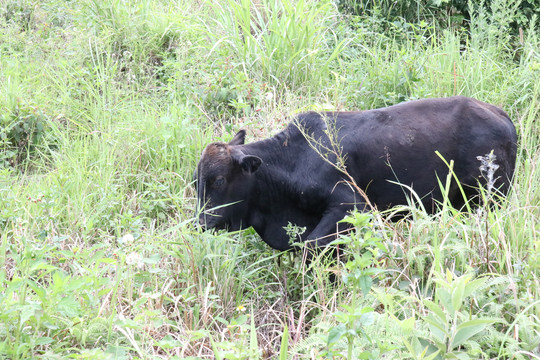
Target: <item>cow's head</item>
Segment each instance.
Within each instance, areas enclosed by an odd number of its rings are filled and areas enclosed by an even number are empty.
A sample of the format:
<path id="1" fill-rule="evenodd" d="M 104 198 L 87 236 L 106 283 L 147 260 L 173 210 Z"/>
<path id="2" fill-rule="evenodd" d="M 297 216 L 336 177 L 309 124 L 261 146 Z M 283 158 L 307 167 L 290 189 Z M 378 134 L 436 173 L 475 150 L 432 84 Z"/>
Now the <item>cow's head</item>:
<path id="1" fill-rule="evenodd" d="M 237 230 L 246 225 L 245 220 L 249 214 L 248 201 L 255 182 L 253 175 L 258 169 L 262 162 L 259 157 L 244 154 L 241 149 L 245 139 L 245 130 L 240 130 L 230 143 L 217 142 L 209 144 L 203 152 L 194 176 L 196 185 L 199 216 L 199 223 L 206 229 L 215 228 L 219 229 L 226 228 L 230 230 Z"/>

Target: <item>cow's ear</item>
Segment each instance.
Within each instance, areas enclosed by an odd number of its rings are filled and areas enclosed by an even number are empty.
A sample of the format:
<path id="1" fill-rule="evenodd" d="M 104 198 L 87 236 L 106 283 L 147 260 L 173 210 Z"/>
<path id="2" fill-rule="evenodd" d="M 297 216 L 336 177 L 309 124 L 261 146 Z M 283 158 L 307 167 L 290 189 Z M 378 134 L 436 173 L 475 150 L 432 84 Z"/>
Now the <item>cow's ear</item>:
<path id="1" fill-rule="evenodd" d="M 257 157 L 258 156 L 246 155 L 248 156 L 244 156 L 240 163 L 241 166 L 243 171 L 248 174 L 251 174 L 257 171 L 260 166 L 262 162 L 261 158 Z"/>
<path id="2" fill-rule="evenodd" d="M 243 172 L 247 174 L 251 174 L 257 171 L 260 166 L 262 162 L 261 158 L 251 155 L 247 155 L 243 154 L 240 150 L 234 149 L 231 153 L 233 160 L 241 166 Z"/>
<path id="3" fill-rule="evenodd" d="M 243 145 L 245 141 L 246 131 L 244 130 L 240 130 L 235 136 L 229 143 L 229 145 Z"/>

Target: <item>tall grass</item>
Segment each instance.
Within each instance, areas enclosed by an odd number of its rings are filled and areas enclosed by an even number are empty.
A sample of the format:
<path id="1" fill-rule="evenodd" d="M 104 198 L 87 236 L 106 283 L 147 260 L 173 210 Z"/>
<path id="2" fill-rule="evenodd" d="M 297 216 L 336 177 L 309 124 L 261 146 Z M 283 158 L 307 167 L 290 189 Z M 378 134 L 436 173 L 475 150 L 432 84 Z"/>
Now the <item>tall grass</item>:
<path id="1" fill-rule="evenodd" d="M 56 358 L 286 358 L 537 358 L 538 354 L 540 301 L 538 292 L 540 193 L 540 130 L 539 126 L 540 56 L 536 22 L 514 34 L 509 22 L 517 2 L 491 1 L 492 10 L 474 8 L 468 30 L 433 26 L 425 15 L 416 22 L 389 22 L 379 13 L 358 17 L 342 15 L 330 1 L 231 1 L 206 2 L 174 1 L 60 1 L 8 0 L 0 5 L 0 356 L 11 359 Z M 320 256 L 308 269 L 298 254 L 273 252 L 251 229 L 240 233 L 202 233 L 193 227 L 194 209 L 193 171 L 203 146 L 214 139 L 227 140 L 242 126 L 248 127 L 250 141 L 269 136 L 298 111 L 315 108 L 351 110 L 390 105 L 410 99 L 465 94 L 500 106 L 510 114 L 519 133 L 518 156 L 514 184 L 502 206 L 484 206 L 478 211 L 464 214 L 448 207 L 434 217 L 412 207 L 409 218 L 397 223 L 384 223 L 356 214 L 357 232 L 341 239 L 339 262 Z M 20 132 L 10 132 L 20 123 Z"/>
<path id="2" fill-rule="evenodd" d="M 251 76 L 256 76 L 257 80 L 287 87 L 300 87 L 305 83 L 312 83 L 320 81 L 326 76 L 329 63 L 338 56 L 344 44 L 340 44 L 333 49 L 326 47 L 325 35 L 328 31 L 327 26 L 333 21 L 332 4 L 328 2 L 313 3 L 304 1 L 295 2 L 269 1 L 254 2 L 247 0 L 237 2 L 232 0 L 224 3 L 212 3 L 217 17 L 214 23 L 207 24 L 209 38 L 213 39 L 210 54 L 215 52 L 220 56 L 237 53 L 241 62 L 235 65 L 244 69 Z"/>

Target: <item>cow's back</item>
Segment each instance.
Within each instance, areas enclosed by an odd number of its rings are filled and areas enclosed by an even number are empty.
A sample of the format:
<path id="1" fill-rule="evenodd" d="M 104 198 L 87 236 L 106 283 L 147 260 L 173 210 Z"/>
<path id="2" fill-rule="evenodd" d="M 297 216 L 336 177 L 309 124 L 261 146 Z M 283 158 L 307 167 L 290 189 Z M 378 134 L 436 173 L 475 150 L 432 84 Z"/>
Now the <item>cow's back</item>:
<path id="1" fill-rule="evenodd" d="M 498 167 L 495 176 L 498 180 L 495 184 L 503 193 L 507 192 L 514 170 L 517 137 L 514 126 L 506 113 L 497 107 L 466 97 L 417 100 L 385 108 L 358 112 L 310 113 L 299 116 L 300 122 L 308 125 L 312 139 L 324 143 L 326 147 L 333 142 L 326 138 L 327 134 L 343 148 L 342 152 L 346 158 L 347 171 L 367 194 L 371 201 L 380 208 L 406 203 L 406 197 L 411 195 L 407 188 L 396 186 L 395 182 L 412 187 L 429 211 L 435 209 L 431 198 L 442 202 L 439 181 L 443 184 L 449 171 L 448 167 L 440 156 L 450 163 L 453 159 L 453 170 L 465 189 L 467 197 L 476 196 L 478 181 L 485 184 L 485 178 L 481 175 L 479 156 L 484 156 L 493 151 Z M 457 206 L 463 205 L 463 197 L 455 181 L 449 191 L 450 200 Z"/>

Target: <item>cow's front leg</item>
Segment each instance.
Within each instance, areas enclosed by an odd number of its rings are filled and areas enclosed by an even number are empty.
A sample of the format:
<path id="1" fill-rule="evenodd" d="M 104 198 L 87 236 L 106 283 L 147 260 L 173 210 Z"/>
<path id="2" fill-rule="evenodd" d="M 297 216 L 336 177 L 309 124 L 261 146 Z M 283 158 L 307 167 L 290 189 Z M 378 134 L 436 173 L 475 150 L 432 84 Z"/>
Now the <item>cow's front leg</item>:
<path id="1" fill-rule="evenodd" d="M 354 206 L 345 205 L 339 204 L 326 210 L 321 220 L 313 230 L 307 237 L 305 241 L 308 248 L 313 249 L 326 246 L 338 237 L 338 235 L 347 231 L 351 228 L 350 224 L 340 222 L 348 213 L 354 209 Z"/>

